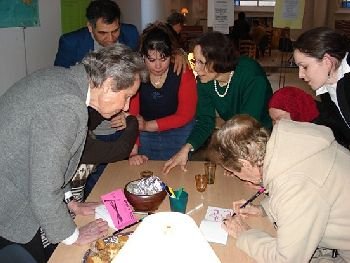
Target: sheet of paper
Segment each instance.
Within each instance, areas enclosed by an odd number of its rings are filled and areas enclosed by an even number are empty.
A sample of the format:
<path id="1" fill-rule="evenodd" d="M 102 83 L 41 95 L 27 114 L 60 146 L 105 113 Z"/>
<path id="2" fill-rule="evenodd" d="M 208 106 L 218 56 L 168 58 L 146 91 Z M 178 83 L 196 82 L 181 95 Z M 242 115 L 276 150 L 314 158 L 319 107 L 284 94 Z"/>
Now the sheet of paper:
<path id="1" fill-rule="evenodd" d="M 128 201 L 127 200 L 122 189 L 119 189 L 102 196 L 101 197 L 102 201 L 111 217 L 114 225 L 117 229 L 121 229 L 135 222 L 136 222 L 136 218 L 134 217 L 132 208 Z"/>
<path id="2" fill-rule="evenodd" d="M 107 209 L 104 204 L 101 204 L 101 205 L 95 208 L 95 219 L 101 219 L 105 220 L 108 224 L 109 227 L 115 230 L 117 230 L 117 229 L 114 225 L 112 219 L 107 210 Z"/>
<path id="3" fill-rule="evenodd" d="M 234 212 L 232 211 L 234 210 L 230 209 L 216 207 L 208 206 L 207 212 L 205 216 L 205 220 L 216 222 L 221 222 L 228 216 L 226 215 L 230 215 Z"/>
<path id="4" fill-rule="evenodd" d="M 202 233 L 208 242 L 211 242 L 218 243 L 226 245 L 227 241 L 227 237 L 228 235 L 226 231 L 221 227 L 221 223 L 220 222 L 216 222 L 203 220 L 202 221 L 200 225 L 200 229 Z"/>
<path id="5" fill-rule="evenodd" d="M 232 209 L 228 209 L 208 206 L 208 208 L 205 217 L 202 221 L 200 225 L 200 229 L 202 233 L 208 242 L 211 242 L 218 243 L 226 245 L 227 241 L 227 236 L 228 236 L 227 232 L 221 227 L 223 219 L 228 215 L 230 215 L 233 213 Z"/>

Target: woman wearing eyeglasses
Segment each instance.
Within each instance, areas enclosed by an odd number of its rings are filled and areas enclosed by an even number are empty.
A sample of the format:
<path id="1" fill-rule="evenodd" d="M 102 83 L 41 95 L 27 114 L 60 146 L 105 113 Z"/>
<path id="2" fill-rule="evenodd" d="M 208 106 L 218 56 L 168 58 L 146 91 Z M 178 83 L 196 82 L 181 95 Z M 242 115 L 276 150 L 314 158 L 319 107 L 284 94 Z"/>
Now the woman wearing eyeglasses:
<path id="1" fill-rule="evenodd" d="M 233 201 L 233 208 L 236 215 L 224 221 L 223 227 L 235 240 L 236 247 L 242 250 L 257 262 L 280 263 L 313 263 L 350 262 L 350 205 L 348 201 L 350 197 L 350 179 L 349 175 L 350 165 L 350 152 L 339 145 L 335 140 L 331 130 L 326 127 L 305 122 L 297 122 L 282 119 L 275 126 L 271 134 L 254 119 L 246 115 L 238 115 L 228 121 L 218 132 L 214 134 L 209 149 L 211 159 L 241 180 L 261 185 L 268 191 L 268 195 L 257 205 L 250 205 L 240 208 L 246 200 Z M 245 218 L 267 216 L 276 228 L 276 234 L 272 236 L 268 233 L 252 227 Z"/>
<path id="2" fill-rule="evenodd" d="M 185 166 L 187 162 L 190 151 L 194 151 L 204 144 L 212 133 L 215 127 L 216 113 L 225 121 L 238 114 L 248 114 L 256 119 L 265 127 L 271 129 L 272 125 L 268 112 L 268 102 L 272 94 L 271 86 L 262 67 L 255 61 L 245 56 L 239 57 L 229 39 L 221 33 L 217 32 L 210 32 L 205 34 L 197 40 L 194 47 L 195 69 L 198 75 L 198 101 L 196 115 L 196 124 L 182 149 L 166 162 L 163 168 L 163 172 L 167 173 L 174 167 L 179 164 L 185 172 Z"/>
<path id="3" fill-rule="evenodd" d="M 143 56 L 150 75 L 150 81 L 141 84 L 138 93 L 131 103 L 130 108 L 130 113 L 136 115 L 138 119 L 140 132 L 140 142 L 139 146 L 135 146 L 129 159 L 130 165 L 137 165 L 141 164 L 149 159 L 156 160 L 167 160 L 180 149 L 185 142 L 193 127 L 197 100 L 196 82 L 192 71 L 188 69 L 178 76 L 173 70 L 173 64 L 171 63 L 172 45 L 170 38 L 165 25 L 157 23 L 151 25 L 144 30 L 142 35 L 141 52 Z"/>

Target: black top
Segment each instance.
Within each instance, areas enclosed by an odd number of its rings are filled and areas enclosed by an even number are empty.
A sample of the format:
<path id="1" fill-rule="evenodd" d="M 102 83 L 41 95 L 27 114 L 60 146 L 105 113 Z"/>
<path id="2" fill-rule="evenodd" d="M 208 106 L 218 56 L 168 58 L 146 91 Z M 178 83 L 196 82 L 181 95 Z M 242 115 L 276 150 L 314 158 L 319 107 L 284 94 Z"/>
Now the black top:
<path id="1" fill-rule="evenodd" d="M 145 83 L 141 83 L 139 91 L 140 97 L 140 113 L 146 121 L 154 120 L 174 114 L 177 110 L 178 102 L 178 93 L 180 85 L 181 76 L 176 75 L 173 71 L 173 67 L 174 66 L 170 65 L 167 75 L 167 77 L 162 87 L 158 89 L 153 86 L 150 82 Z"/>
<path id="2" fill-rule="evenodd" d="M 321 94 L 321 103 L 318 103 L 318 107 L 320 112 L 320 116 L 314 121 L 315 123 L 327 126 L 331 128 L 337 141 L 341 144 L 347 148 L 349 148 L 350 142 L 350 90 L 348 86 L 350 85 L 350 73 L 346 73 L 342 79 L 337 82 L 336 92 L 339 109 L 331 99 L 329 93 Z M 347 62 L 350 66 L 350 55 L 347 58 Z"/>
<path id="3" fill-rule="evenodd" d="M 88 124 L 88 128 L 89 132 L 87 136 L 85 144 L 83 153 L 81 158 L 80 163 L 85 164 L 92 164 L 109 163 L 119 161 L 128 158 L 131 151 L 136 141 L 138 134 L 138 122 L 135 116 L 128 116 L 126 119 L 126 127 L 124 130 L 120 131 L 121 133 L 120 137 L 115 141 L 106 142 L 96 139 L 91 135 L 91 131 L 95 129 L 104 119 L 94 108 L 88 107 L 89 117 Z"/>

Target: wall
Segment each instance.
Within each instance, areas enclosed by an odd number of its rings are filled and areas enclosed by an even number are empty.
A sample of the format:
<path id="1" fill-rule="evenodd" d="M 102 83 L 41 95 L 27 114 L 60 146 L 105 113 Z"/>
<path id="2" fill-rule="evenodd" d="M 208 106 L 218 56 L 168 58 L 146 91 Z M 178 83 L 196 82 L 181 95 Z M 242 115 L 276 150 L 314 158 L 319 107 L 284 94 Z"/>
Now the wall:
<path id="1" fill-rule="evenodd" d="M 53 63 L 57 49 L 59 36 L 61 35 L 60 0 L 39 0 L 39 4 L 40 26 L 31 28 L 6 28 L 0 29 L 0 95 L 2 95 L 14 82 L 38 69 L 51 66 Z M 189 7 L 190 11 L 188 19 L 188 24 L 190 25 L 206 19 L 206 12 L 207 6 L 197 4 L 205 2 L 204 0 L 199 1 L 187 0 L 114 0 L 120 5 L 122 12 L 122 18 L 124 22 L 135 24 L 141 32 L 145 25 L 156 20 L 165 20 L 172 10 L 178 10 L 184 6 Z M 321 25 L 326 19 L 328 26 L 334 27 L 334 14 L 333 10 L 337 12 L 337 7 L 335 7 L 338 3 L 333 0 L 310 0 L 306 1 L 303 29 L 308 29 L 316 25 Z M 324 10 L 328 13 L 328 16 L 318 14 L 315 10 L 316 2 L 318 7 L 322 4 L 322 8 L 318 8 L 317 11 Z M 337 18 L 348 19 L 349 13 L 335 13 Z M 263 10 L 247 10 L 248 15 L 260 16 L 257 11 L 264 11 Z M 200 15 L 192 14 L 195 10 L 200 11 Z M 270 16 L 273 12 L 264 10 Z M 295 33 L 294 37 L 300 34 L 300 31 Z M 242 11 L 237 8 L 234 12 Z"/>
<path id="2" fill-rule="evenodd" d="M 129 23 L 134 25 L 138 28 L 139 32 L 142 30 L 141 15 L 141 1 L 143 0 L 114 0 L 119 6 L 121 10 L 121 20 L 126 23 Z"/>
<path id="3" fill-rule="evenodd" d="M 303 25 L 302 29 L 298 30 L 291 30 L 291 35 L 290 33 L 292 39 L 296 39 L 301 33 L 315 27 L 323 26 L 327 26 L 334 29 L 334 15 L 339 8 L 340 2 L 339 0 L 335 1 L 336 0 L 309 0 L 305 1 L 304 16 L 303 21 Z"/>
<path id="4" fill-rule="evenodd" d="M 165 21 L 167 17 L 170 13 L 171 7 L 171 0 L 115 0 L 120 7 L 122 15 L 122 21 L 126 23 L 130 23 L 135 25 L 138 28 L 139 32 L 142 32 L 146 25 L 157 20 Z"/>
<path id="5" fill-rule="evenodd" d="M 60 2 L 59 0 L 39 0 L 40 27 L 24 28 L 1 28 L 0 31 L 0 84 L 0 95 L 2 95 L 13 83 L 36 70 L 41 68 L 53 65 L 54 60 L 57 49 L 58 40 L 61 33 Z"/>
<path id="6" fill-rule="evenodd" d="M 142 10 L 141 14 L 141 18 L 142 28 L 145 28 L 148 24 L 157 20 L 163 21 L 164 22 L 165 21 L 167 16 L 165 8 L 167 6 L 165 2 L 167 1 L 157 0 L 142 0 L 141 3 L 141 10 Z"/>
<path id="7" fill-rule="evenodd" d="M 0 96 L 12 85 L 20 79 L 38 69 L 53 65 L 58 45 L 58 41 L 61 34 L 61 15 L 60 0 L 39 0 L 39 6 L 40 26 L 31 28 L 6 28 L 0 29 Z M 158 19 L 164 21 L 170 12 L 171 4 L 171 0 L 116 0 L 122 11 L 122 20 L 127 23 L 133 23 L 141 32 L 145 25 Z"/>

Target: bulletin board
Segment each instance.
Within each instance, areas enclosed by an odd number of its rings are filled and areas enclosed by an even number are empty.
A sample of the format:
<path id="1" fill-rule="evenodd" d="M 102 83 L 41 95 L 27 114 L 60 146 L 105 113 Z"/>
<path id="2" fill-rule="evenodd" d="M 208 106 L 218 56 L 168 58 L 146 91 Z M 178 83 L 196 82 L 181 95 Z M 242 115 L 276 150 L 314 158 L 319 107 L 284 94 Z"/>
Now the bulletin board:
<path id="1" fill-rule="evenodd" d="M 40 25 L 39 20 L 39 15 L 38 0 L 0 0 L 0 28 L 15 27 L 34 27 Z"/>
<path id="2" fill-rule="evenodd" d="M 303 19 L 304 14 L 305 0 L 276 0 L 274 11 L 273 27 L 279 28 L 283 28 L 287 27 L 291 29 L 302 29 L 302 25 Z"/>
<path id="3" fill-rule="evenodd" d="M 87 8 L 91 1 L 92 0 L 61 0 L 61 19 L 62 33 L 65 33 L 73 31 L 85 26 L 87 22 L 86 17 L 86 8 Z"/>

